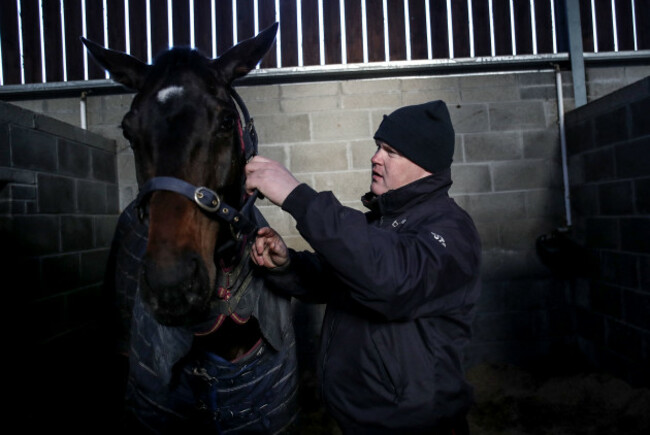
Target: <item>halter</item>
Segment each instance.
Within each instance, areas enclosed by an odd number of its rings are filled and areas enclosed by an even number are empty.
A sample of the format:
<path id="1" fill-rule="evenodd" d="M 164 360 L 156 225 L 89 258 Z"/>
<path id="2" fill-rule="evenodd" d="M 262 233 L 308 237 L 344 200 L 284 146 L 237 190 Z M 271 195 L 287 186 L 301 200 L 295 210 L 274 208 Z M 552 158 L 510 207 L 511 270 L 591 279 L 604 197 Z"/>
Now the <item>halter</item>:
<path id="1" fill-rule="evenodd" d="M 141 216 L 144 201 L 153 191 L 162 190 L 178 193 L 193 201 L 207 216 L 224 221 L 231 226 L 235 239 L 240 240 L 243 236 L 251 234 L 258 229 L 257 225 L 249 219 L 250 210 L 258 195 L 257 189 L 247 198 L 240 211 L 222 201 L 221 197 L 214 191 L 204 186 L 197 186 L 175 177 L 160 176 L 149 179 L 140 189 L 136 202 L 136 206 Z M 244 117 L 245 124 L 242 129 L 239 118 L 237 123 L 244 156 L 246 163 L 258 153 L 258 140 L 253 121 L 242 99 L 231 86 L 229 90 L 231 97 L 240 109 Z"/>

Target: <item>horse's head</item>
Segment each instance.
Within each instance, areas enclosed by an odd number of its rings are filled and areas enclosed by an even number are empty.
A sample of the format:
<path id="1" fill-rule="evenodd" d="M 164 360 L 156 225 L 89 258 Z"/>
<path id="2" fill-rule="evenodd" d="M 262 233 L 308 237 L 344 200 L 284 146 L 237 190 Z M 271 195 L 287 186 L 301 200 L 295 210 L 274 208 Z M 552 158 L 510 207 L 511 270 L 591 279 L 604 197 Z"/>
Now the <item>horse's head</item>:
<path id="1" fill-rule="evenodd" d="M 114 80 L 136 91 L 130 110 L 122 119 L 123 134 L 129 141 L 134 152 L 138 182 L 141 188 L 153 179 L 177 180 L 191 187 L 205 187 L 218 195 L 218 200 L 237 206 L 241 204 L 244 157 L 238 111 L 233 101 L 231 85 L 234 80 L 245 75 L 255 67 L 272 45 L 278 27 L 277 22 L 255 37 L 241 42 L 216 59 L 207 58 L 196 51 L 184 48 L 175 48 L 161 54 L 151 66 L 127 54 L 105 48 L 85 39 L 81 39 L 96 61 L 109 72 Z M 142 207 L 148 220 L 148 242 L 140 280 L 142 297 L 160 323 L 168 325 L 185 325 L 205 320 L 214 290 L 217 271 L 214 258 L 217 247 L 231 236 L 231 232 L 222 220 L 209 216 L 200 205 L 170 188 L 154 188 L 143 200 Z"/>

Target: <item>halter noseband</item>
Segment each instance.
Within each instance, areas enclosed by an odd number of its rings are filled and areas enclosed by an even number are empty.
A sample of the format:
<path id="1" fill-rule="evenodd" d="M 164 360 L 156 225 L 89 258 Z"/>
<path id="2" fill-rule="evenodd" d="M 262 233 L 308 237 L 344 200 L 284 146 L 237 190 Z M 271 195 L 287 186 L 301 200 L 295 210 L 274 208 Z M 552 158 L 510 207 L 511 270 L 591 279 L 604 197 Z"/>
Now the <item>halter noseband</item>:
<path id="1" fill-rule="evenodd" d="M 240 239 L 243 235 L 248 235 L 257 230 L 257 225 L 248 218 L 250 210 L 258 195 L 257 190 L 247 198 L 240 211 L 225 203 L 215 191 L 203 186 L 198 187 L 178 178 L 163 176 L 150 178 L 140 189 L 136 201 L 136 207 L 141 215 L 145 199 L 154 191 L 159 190 L 171 191 L 183 195 L 193 202 L 211 218 L 220 219 L 231 225 L 235 238 Z M 232 98 L 240 109 L 244 117 L 245 124 L 240 130 L 244 158 L 246 162 L 256 155 L 258 151 L 258 140 L 253 121 L 243 101 L 232 87 L 229 91 Z M 238 122 L 238 126 L 242 125 Z"/>

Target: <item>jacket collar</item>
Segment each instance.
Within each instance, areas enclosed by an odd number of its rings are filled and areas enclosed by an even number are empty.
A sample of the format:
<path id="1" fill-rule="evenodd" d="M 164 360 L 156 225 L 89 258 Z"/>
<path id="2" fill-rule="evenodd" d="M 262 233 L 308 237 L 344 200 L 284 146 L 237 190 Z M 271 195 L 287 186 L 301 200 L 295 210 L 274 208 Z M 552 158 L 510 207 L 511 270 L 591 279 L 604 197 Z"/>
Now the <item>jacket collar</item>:
<path id="1" fill-rule="evenodd" d="M 369 192 L 361 198 L 363 205 L 370 209 L 372 212 L 382 216 L 387 215 L 397 214 L 410 207 L 431 197 L 446 196 L 452 184 L 450 167 L 432 175 L 418 180 L 394 190 L 391 190 L 379 196 Z"/>

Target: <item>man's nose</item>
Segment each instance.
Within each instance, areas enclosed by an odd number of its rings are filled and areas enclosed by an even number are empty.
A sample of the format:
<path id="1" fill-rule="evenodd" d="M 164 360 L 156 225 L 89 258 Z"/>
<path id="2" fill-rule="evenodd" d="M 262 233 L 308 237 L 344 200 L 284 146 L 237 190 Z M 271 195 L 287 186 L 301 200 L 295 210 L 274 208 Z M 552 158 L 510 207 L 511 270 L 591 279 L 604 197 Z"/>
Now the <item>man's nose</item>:
<path id="1" fill-rule="evenodd" d="M 380 153 L 382 153 L 382 149 L 378 149 L 374 154 L 371 159 L 371 163 L 376 164 L 381 164 L 381 158 Z"/>

